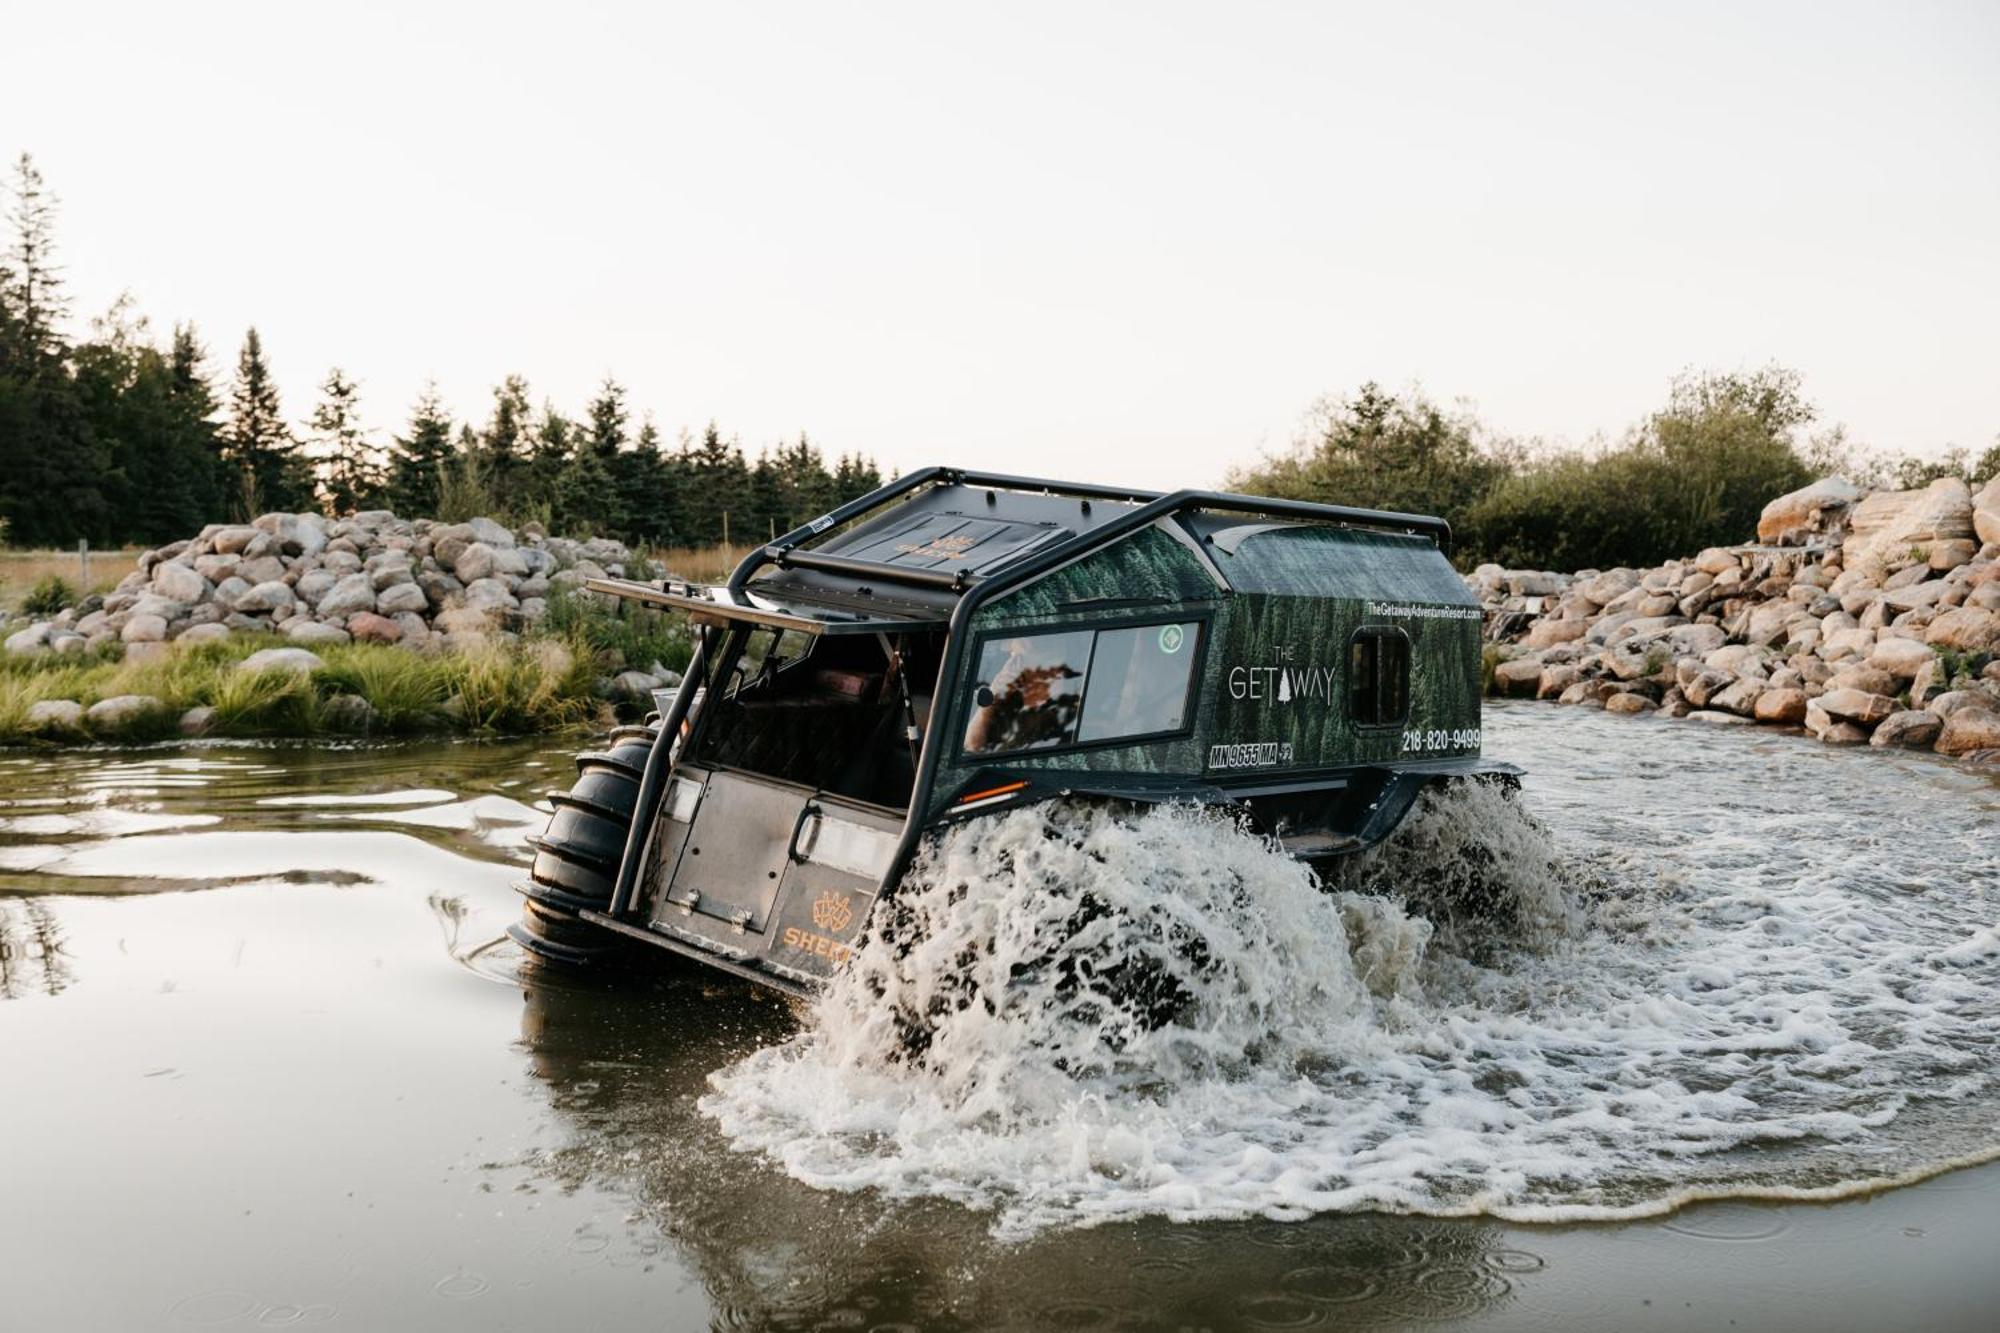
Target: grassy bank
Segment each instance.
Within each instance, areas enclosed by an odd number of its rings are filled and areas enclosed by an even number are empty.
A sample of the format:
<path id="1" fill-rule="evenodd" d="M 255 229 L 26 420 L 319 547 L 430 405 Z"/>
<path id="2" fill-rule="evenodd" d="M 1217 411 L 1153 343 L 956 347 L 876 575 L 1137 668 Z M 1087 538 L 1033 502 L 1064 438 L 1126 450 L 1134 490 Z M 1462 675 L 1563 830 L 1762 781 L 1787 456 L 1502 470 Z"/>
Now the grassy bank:
<path id="1" fill-rule="evenodd" d="M 423 656 L 383 645 L 344 645 L 320 650 L 322 670 L 243 670 L 243 659 L 274 643 L 251 637 L 189 648 L 157 662 L 10 662 L 0 670 L 0 744 L 97 740 L 148 741 L 179 735 L 181 716 L 198 707 L 215 710 L 202 734 L 231 737 L 402 736 L 448 732 L 502 735 L 551 731 L 611 720 L 612 706 L 594 692 L 600 673 L 587 649 L 554 637 L 462 655 Z M 159 706 L 121 723 L 31 728 L 27 714 L 37 702 L 67 700 L 90 706 L 122 695 L 157 699 Z M 344 701 L 350 697 L 366 701 L 366 711 Z"/>
<path id="2" fill-rule="evenodd" d="M 684 627 L 664 615 L 634 607 L 605 608 L 593 598 L 566 598 L 553 603 L 546 625 L 534 635 L 461 653 L 419 653 L 392 646 L 362 643 L 314 648 L 323 666 L 312 671 L 243 669 L 245 660 L 260 650 L 288 645 L 271 635 L 239 635 L 223 642 L 182 647 L 155 662 L 49 655 L 0 659 L 0 744 L 42 744 L 99 741 L 143 742 L 181 735 L 181 718 L 193 709 L 213 709 L 200 735 L 227 737 L 411 736 L 428 734 L 521 735 L 609 724 L 620 706 L 603 691 L 606 679 L 629 667 L 684 667 L 688 653 Z M 156 700 L 158 704 L 121 721 L 85 718 L 73 724 L 30 723 L 35 704 L 71 701 L 84 708 L 127 695 Z M 626 703 L 627 712 L 644 712 L 643 702 Z"/>

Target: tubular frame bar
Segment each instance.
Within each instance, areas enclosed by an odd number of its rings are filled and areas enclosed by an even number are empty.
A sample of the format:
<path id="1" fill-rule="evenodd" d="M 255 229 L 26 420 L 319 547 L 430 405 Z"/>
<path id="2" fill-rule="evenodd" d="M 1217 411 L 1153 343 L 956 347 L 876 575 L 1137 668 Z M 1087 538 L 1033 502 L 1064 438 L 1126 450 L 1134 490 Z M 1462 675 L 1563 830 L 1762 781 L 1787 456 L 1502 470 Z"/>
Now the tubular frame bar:
<path id="1" fill-rule="evenodd" d="M 634 816 L 611 897 L 603 913 L 613 919 L 625 913 L 638 878 L 643 853 L 657 823 L 656 807 L 677 734 L 705 674 L 712 636 L 721 636 L 721 629 L 705 629 L 696 645 L 675 696 L 661 722 L 660 731 L 647 760 L 634 805 Z"/>
<path id="2" fill-rule="evenodd" d="M 879 582 L 890 582 L 955 591 L 962 590 L 968 582 L 969 570 L 947 572 L 936 570 L 907 568 L 812 551 L 780 550 L 773 558 L 773 563 L 782 568 L 801 568 L 839 574 Z"/>

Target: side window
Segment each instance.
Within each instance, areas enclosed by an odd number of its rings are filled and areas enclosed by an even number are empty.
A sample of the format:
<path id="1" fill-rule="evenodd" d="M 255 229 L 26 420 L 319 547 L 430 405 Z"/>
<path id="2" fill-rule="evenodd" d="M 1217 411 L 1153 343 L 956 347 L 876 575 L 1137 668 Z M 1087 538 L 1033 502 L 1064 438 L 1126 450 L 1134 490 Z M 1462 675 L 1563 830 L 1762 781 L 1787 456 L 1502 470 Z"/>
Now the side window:
<path id="1" fill-rule="evenodd" d="M 1399 629 L 1386 626 L 1364 626 L 1351 638 L 1348 667 L 1349 715 L 1360 726 L 1382 726 L 1400 724 L 1408 717 L 1410 648 L 1408 637 Z"/>
<path id="2" fill-rule="evenodd" d="M 1094 636 L 1089 630 L 1063 633 L 992 638 L 983 645 L 975 677 L 973 709 L 964 738 L 964 751 L 975 755 L 1051 748 L 1074 743 Z"/>
<path id="3" fill-rule="evenodd" d="M 969 756 L 1047 749 L 1177 731 L 1188 724 L 1188 700 L 1202 623 L 1186 622 L 992 638 L 983 643 L 973 686 L 972 709 L 962 745 Z"/>
<path id="4" fill-rule="evenodd" d="M 1098 631 L 1077 740 L 1087 742 L 1181 730 L 1186 723 L 1189 690 L 1200 624 L 1191 622 Z"/>

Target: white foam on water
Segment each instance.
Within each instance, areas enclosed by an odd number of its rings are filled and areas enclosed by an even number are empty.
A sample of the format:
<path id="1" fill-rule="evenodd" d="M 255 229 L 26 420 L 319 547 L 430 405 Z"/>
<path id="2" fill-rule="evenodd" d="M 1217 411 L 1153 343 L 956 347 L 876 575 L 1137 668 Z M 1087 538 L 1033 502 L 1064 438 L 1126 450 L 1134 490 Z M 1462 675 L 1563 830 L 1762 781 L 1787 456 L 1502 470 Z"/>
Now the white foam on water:
<path id="1" fill-rule="evenodd" d="M 732 1141 L 814 1187 L 953 1199 L 993 1211 L 1001 1235 L 1157 1215 L 1183 1220 L 1365 1209 L 1555 1220 L 1644 1215 L 1702 1196 L 1818 1197 L 1885 1184 L 1987 1154 L 2000 1139 L 1991 1084 L 2000 1047 L 2000 935 L 1994 902 L 1756 873 L 1681 884 L 1670 875 L 1583 876 L 1508 793 L 1466 786 L 1428 802 L 1390 847 L 1355 862 L 1328 892 L 1300 865 L 1213 812 L 1164 807 L 1142 815 L 1049 804 L 955 827 L 929 848 L 798 1036 L 715 1073 L 701 1105 Z"/>

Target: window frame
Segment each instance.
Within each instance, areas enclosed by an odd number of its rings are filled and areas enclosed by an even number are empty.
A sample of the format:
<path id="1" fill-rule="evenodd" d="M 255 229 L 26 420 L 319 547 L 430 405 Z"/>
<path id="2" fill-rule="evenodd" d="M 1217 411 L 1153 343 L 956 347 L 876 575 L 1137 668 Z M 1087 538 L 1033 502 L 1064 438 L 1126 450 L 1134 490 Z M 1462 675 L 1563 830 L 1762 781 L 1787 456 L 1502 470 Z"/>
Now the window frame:
<path id="1" fill-rule="evenodd" d="M 1412 701 L 1411 683 L 1414 676 L 1414 645 L 1407 631 L 1396 624 L 1361 624 L 1349 636 L 1343 666 L 1345 680 L 1348 718 L 1357 731 L 1373 733 L 1405 729 L 1409 720 Z M 1399 639 L 1403 646 L 1403 666 L 1402 713 L 1393 719 L 1367 721 L 1354 714 L 1353 648 L 1364 639 L 1380 640 Z M 1380 704 L 1383 678 L 1379 649 L 1375 677 L 1375 703 Z"/>
<path id="2" fill-rule="evenodd" d="M 1198 639 L 1182 701 L 1182 726 L 1173 729 L 1129 734 L 1089 741 L 1071 741 L 1063 744 L 993 752 L 972 752 L 965 747 L 965 734 L 972 717 L 968 710 L 954 723 L 956 760 L 959 765 L 1016 762 L 1054 754 L 1065 754 L 1184 738 L 1193 734 L 1196 723 L 1195 699 L 1204 675 L 1211 637 L 1214 607 L 1141 617 L 1101 617 L 1033 627 L 1014 626 L 983 630 L 974 637 L 966 659 L 976 669 L 989 640 L 1083 632 L 1092 633 L 1090 661 L 1086 667 L 1078 707 L 1078 727 L 1080 731 L 1096 660 L 1097 635 L 1109 630 L 1134 630 L 1171 625 L 1193 625 Z M 970 693 L 961 696 L 969 705 Z"/>

